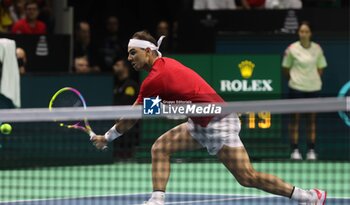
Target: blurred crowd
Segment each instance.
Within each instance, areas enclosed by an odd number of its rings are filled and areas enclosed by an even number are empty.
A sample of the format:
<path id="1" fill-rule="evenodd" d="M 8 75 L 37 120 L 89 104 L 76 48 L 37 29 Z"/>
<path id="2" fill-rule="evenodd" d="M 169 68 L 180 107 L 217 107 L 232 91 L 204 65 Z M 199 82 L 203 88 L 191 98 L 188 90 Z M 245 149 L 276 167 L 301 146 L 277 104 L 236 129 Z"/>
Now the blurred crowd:
<path id="1" fill-rule="evenodd" d="M 110 15 L 101 21 L 101 17 L 98 17 L 98 22 L 92 22 L 88 12 L 84 17 L 75 18 L 74 26 L 74 46 L 72 67 L 72 71 L 79 73 L 112 72 L 115 68 L 116 62 L 120 59 L 126 59 L 126 49 L 128 41 L 128 35 L 120 28 L 120 24 L 127 25 L 126 19 L 116 15 Z M 25 34 L 51 34 L 54 32 L 55 22 L 53 11 L 53 0 L 0 0 L 0 33 Z M 200 10 L 228 10 L 243 9 L 247 10 L 258 9 L 298 9 L 306 7 L 335 7 L 348 6 L 348 0 L 214 0 L 170 0 L 165 2 L 161 2 L 163 12 L 180 14 L 183 9 Z M 160 49 L 164 54 L 169 53 L 176 52 L 178 47 L 178 21 L 174 19 L 165 18 L 167 19 L 158 19 L 158 22 L 153 22 L 153 26 L 147 26 L 157 39 L 162 35 L 167 36 Z M 147 5 L 142 1 L 136 1 L 127 3 L 140 7 L 139 10 L 147 10 L 147 8 L 140 8 Z M 154 7 L 161 1 L 147 1 L 150 7 Z M 74 8 L 74 2 L 78 5 L 84 4 L 82 2 L 71 0 L 70 3 Z M 23 60 L 26 52 L 22 49 L 19 53 Z M 81 7 L 75 7 L 75 13 L 79 14 Z M 95 1 L 90 0 L 86 4 L 96 5 Z M 21 65 L 25 65 L 26 61 L 21 60 Z M 98 33 L 98 38 L 91 37 Z M 24 67 L 21 72 L 24 73 Z"/>
<path id="2" fill-rule="evenodd" d="M 0 0 L 0 33 L 27 34 L 48 34 L 53 33 L 54 23 L 54 19 L 52 11 L 52 0 Z"/>
<path id="3" fill-rule="evenodd" d="M 223 9 L 277 9 L 300 9 L 304 7 L 329 7 L 344 6 L 349 2 L 346 0 L 214 0 L 216 1 L 208 0 L 193 0 L 193 8 L 196 10 L 206 10 L 210 9 L 214 10 Z"/>
<path id="4" fill-rule="evenodd" d="M 103 38 L 99 39 L 92 39 L 91 25 L 86 21 L 76 22 L 74 44 L 74 71 L 77 73 L 104 72 L 113 72 L 116 62 L 120 59 L 126 59 L 128 38 L 123 38 L 120 33 L 118 16 L 109 16 L 105 21 L 105 25 Z M 161 46 L 161 52 L 166 53 L 172 50 L 174 41 L 169 39 L 174 36 L 173 32 L 170 36 L 170 23 L 166 20 L 160 20 L 156 26 L 155 33 L 157 39 L 164 34 L 168 39 L 164 41 Z M 78 64 L 84 62 L 84 68 Z M 172 31 L 176 30 L 175 25 L 174 23 Z"/>
<path id="5" fill-rule="evenodd" d="M 130 23 L 124 18 L 118 18 L 123 16 L 110 15 L 103 19 L 98 21 L 91 21 L 90 16 L 85 14 L 86 17 L 80 19 L 90 19 L 75 22 L 74 49 L 74 58 L 80 60 L 84 59 L 88 69 L 78 69 L 75 62 L 74 69 L 77 73 L 102 72 L 112 72 L 115 64 L 116 60 L 122 58 L 126 59 L 126 50 L 129 37 L 123 30 L 123 25 L 132 24 L 132 19 Z M 148 10 L 148 8 L 159 10 L 158 7 L 163 9 L 158 12 L 177 13 L 172 16 L 178 16 L 180 12 L 187 9 L 196 10 L 231 10 L 238 9 L 242 10 L 263 9 L 300 9 L 306 7 L 337 7 L 346 6 L 349 0 L 214 0 L 183 0 L 171 1 L 164 2 L 154 1 L 147 3 L 135 1 L 135 11 L 142 10 Z M 157 39 L 164 34 L 166 37 L 163 42 L 160 49 L 164 54 L 178 52 L 178 29 L 179 23 L 176 19 L 167 17 L 158 19 L 158 22 L 145 26 Z M 152 9 L 148 13 L 147 15 L 152 15 Z M 98 38 L 94 38 L 91 36 L 98 36 Z M 93 30 L 97 28 L 98 32 Z"/>

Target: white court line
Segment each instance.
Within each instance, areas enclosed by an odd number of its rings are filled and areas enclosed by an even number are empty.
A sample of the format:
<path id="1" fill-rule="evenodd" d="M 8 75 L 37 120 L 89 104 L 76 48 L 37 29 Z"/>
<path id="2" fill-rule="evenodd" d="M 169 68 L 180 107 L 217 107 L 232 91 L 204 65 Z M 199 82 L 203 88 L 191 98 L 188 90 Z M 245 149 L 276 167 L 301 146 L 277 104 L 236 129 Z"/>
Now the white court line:
<path id="1" fill-rule="evenodd" d="M 271 194 L 259 195 L 240 194 L 229 194 L 211 193 L 193 193 L 175 192 L 168 192 L 170 193 L 166 193 L 166 195 L 177 195 L 175 194 L 184 195 L 195 195 L 212 196 L 227 196 L 244 197 L 253 197 L 270 198 L 277 198 L 279 197 L 284 198 L 286 197 Z M 344 199 L 348 200 L 350 199 L 350 195 L 349 197 L 328 197 L 328 191 L 327 194 L 327 199 Z"/>
<path id="2" fill-rule="evenodd" d="M 124 196 L 128 196 L 141 195 L 150 194 L 149 192 L 147 193 L 142 193 L 124 194 L 119 194 L 99 195 L 81 196 L 61 197 L 63 198 L 54 198 L 36 199 L 19 200 L 5 201 L 0 201 L 0 204 L 9 203 L 13 203 L 30 202 L 35 202 L 46 201 L 63 200 L 67 200 L 80 199 L 89 198 L 106 197 L 111 197 Z"/>
<path id="3" fill-rule="evenodd" d="M 233 196 L 238 197 L 236 196 L 243 197 L 270 197 L 274 195 L 266 195 L 268 194 L 262 195 L 258 195 L 242 194 L 230 194 L 214 193 L 202 193 L 198 192 L 194 193 L 182 192 L 167 192 L 166 195 L 178 195 L 176 194 L 181 195 L 195 195 L 212 196 Z"/>
<path id="4" fill-rule="evenodd" d="M 278 197 L 284 198 L 284 197 L 272 195 L 270 196 L 255 196 L 240 194 L 219 194 L 197 193 L 192 193 L 170 192 L 172 193 L 167 193 L 167 195 L 192 195 L 213 196 L 231 196 L 230 198 L 222 199 L 214 199 L 200 200 L 194 201 L 172 202 L 168 202 L 164 204 L 184 204 L 193 203 L 208 202 L 229 201 L 229 200 L 234 201 L 249 199 L 254 199 L 275 198 L 280 198 Z M 149 191 L 146 193 L 138 193 L 122 194 L 96 195 L 84 196 L 68 197 L 58 198 L 36 199 L 21 200 L 5 201 L 1 201 L 0 204 L 11 203 L 33 202 L 47 201 L 62 200 L 69 200 L 80 199 L 89 198 L 108 197 L 129 196 L 146 195 L 150 195 Z M 327 197 L 327 199 L 339 199 L 350 200 L 350 197 Z M 239 196 L 244 196 L 242 197 L 237 197 Z M 139 204 L 134 204 L 137 205 L 141 205 Z"/>
<path id="5" fill-rule="evenodd" d="M 200 203 L 212 202 L 229 201 L 237 201 L 242 200 L 253 199 L 270 198 L 274 198 L 274 196 L 269 196 L 265 197 L 234 197 L 222 199 L 215 199 L 199 200 L 190 201 L 174 202 L 167 202 L 164 204 L 183 204 Z M 136 205 L 142 205 L 140 204 L 133 204 Z"/>
<path id="6" fill-rule="evenodd" d="M 4 201 L 0 201 L 0 204 L 6 203 L 25 202 L 45 201 L 47 200 L 49 201 L 56 200 L 60 200 L 79 199 L 89 198 L 98 197 L 105 197 L 124 196 L 143 195 L 149 194 L 150 195 L 152 194 L 149 192 L 146 193 L 142 193 L 124 194 L 113 194 L 99 195 L 79 196 L 75 196 L 58 198 L 54 198 L 38 199 L 34 199 L 18 200 Z M 215 193 L 211 194 L 207 193 L 190 193 L 174 192 L 165 193 L 168 195 L 193 195 L 212 196 L 246 196 L 243 194 L 217 194 Z M 250 197 L 253 195 L 245 195 Z"/>
<path id="7" fill-rule="evenodd" d="M 279 197 L 284 198 L 286 197 L 275 195 L 270 194 L 266 195 L 258 195 L 240 194 L 228 194 L 208 193 L 192 193 L 174 192 L 168 192 L 170 193 L 166 193 L 166 195 L 177 195 L 175 194 L 184 195 L 195 195 L 212 196 L 228 196 L 251 197 L 271 198 L 275 198 L 274 197 L 278 198 Z M 327 199 L 341 199 L 350 200 L 350 197 L 329 197 L 327 192 Z"/>

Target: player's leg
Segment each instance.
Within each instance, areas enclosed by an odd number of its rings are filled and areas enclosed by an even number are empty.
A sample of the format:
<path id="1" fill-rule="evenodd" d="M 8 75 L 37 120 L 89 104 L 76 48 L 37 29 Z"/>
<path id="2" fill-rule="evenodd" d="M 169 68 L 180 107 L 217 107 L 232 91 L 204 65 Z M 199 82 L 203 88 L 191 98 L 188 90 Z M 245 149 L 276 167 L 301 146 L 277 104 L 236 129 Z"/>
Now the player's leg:
<path id="1" fill-rule="evenodd" d="M 316 134 L 316 113 L 310 113 L 308 116 L 307 132 L 308 134 L 308 146 L 307 159 L 310 160 L 316 160 L 317 158 L 316 154 L 314 148 L 315 150 Z"/>
<path id="2" fill-rule="evenodd" d="M 298 148 L 299 140 L 299 129 L 300 117 L 301 117 L 299 113 L 295 113 L 290 115 L 290 121 L 288 126 L 290 141 L 291 151 L 291 159 L 296 160 L 302 160 L 302 156 Z M 305 93 L 291 88 L 289 88 L 289 92 L 288 96 L 290 99 L 294 99 L 305 98 Z"/>
<path id="3" fill-rule="evenodd" d="M 252 166 L 248 155 L 244 147 L 231 147 L 224 145 L 217 154 L 217 156 L 220 160 L 232 174 L 242 186 L 249 187 L 253 187 L 277 195 L 288 197 L 300 202 L 311 203 L 316 203 L 317 205 L 322 202 L 325 201 L 326 193 L 322 191 L 316 190 L 305 190 L 294 187 L 276 176 L 256 171 Z"/>
<path id="4" fill-rule="evenodd" d="M 291 159 L 296 160 L 301 160 L 302 158 L 298 148 L 299 140 L 299 132 L 300 114 L 298 113 L 291 115 L 291 119 L 289 125 L 289 131 L 291 147 L 292 152 L 291 155 Z"/>
<path id="5" fill-rule="evenodd" d="M 233 175 L 242 186 L 249 187 L 254 187 L 274 194 L 283 196 L 290 197 L 293 190 L 293 186 L 272 175 L 258 172 L 252 167 L 249 157 L 244 147 L 233 147 L 223 146 L 223 148 L 219 151 L 217 155 L 219 159 Z"/>
<path id="6" fill-rule="evenodd" d="M 183 123 L 170 130 L 165 133 L 156 140 L 152 147 L 152 173 L 153 191 L 151 199 L 145 204 L 157 205 L 160 204 L 160 205 L 164 204 L 164 195 L 170 174 L 170 158 L 171 154 L 179 151 L 192 150 L 202 148 L 202 146 L 195 140 L 191 136 L 187 129 L 186 123 Z"/>

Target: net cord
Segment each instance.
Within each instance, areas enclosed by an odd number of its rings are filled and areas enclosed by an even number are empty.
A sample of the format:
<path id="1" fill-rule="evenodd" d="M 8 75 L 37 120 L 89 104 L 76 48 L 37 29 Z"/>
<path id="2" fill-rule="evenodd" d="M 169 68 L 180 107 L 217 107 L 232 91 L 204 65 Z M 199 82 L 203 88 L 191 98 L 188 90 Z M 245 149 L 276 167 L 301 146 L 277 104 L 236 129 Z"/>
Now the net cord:
<path id="1" fill-rule="evenodd" d="M 142 115 L 142 106 L 138 106 L 134 107 L 130 106 L 102 106 L 98 107 L 89 107 L 85 110 L 84 108 L 59 108 L 49 111 L 48 108 L 12 109 L 0 109 L 0 122 L 14 122 L 37 121 L 67 120 L 77 120 L 86 118 L 90 120 L 113 120 L 121 118 L 134 119 L 160 117 L 159 115 Z M 222 114 L 226 114 L 235 112 L 239 113 L 256 112 L 269 112 L 273 114 L 304 113 L 313 113 L 346 111 L 350 110 L 349 101 L 350 103 L 350 97 L 329 97 L 325 98 L 294 99 L 272 100 L 250 101 L 230 102 L 226 104 L 216 104 L 216 106 L 222 106 Z M 211 116 L 214 114 L 197 114 L 189 114 L 186 116 Z M 196 104 L 205 106 L 206 104 Z M 168 115 L 164 115 L 165 118 Z M 182 115 L 177 115 L 181 117 Z"/>

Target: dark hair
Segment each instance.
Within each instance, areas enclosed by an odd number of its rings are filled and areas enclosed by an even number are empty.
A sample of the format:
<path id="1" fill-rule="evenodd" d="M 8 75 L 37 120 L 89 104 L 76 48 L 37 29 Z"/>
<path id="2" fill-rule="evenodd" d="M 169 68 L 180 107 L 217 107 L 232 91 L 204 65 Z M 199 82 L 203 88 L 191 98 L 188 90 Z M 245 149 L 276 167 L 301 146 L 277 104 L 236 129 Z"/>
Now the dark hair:
<path id="1" fill-rule="evenodd" d="M 34 4 L 38 7 L 36 8 L 39 8 L 39 6 L 38 2 L 34 1 L 35 0 L 29 0 L 31 1 L 27 1 L 25 4 L 25 8 L 26 8 L 30 5 Z"/>
<path id="2" fill-rule="evenodd" d="M 157 41 L 155 39 L 148 31 L 144 30 L 142 31 L 141 31 L 134 33 L 135 34 L 131 37 L 134 39 L 145 40 L 150 42 L 154 44 L 155 45 L 157 45 Z"/>
<path id="3" fill-rule="evenodd" d="M 312 27 L 309 21 L 302 21 L 299 26 L 298 30 L 300 30 L 301 26 L 303 26 L 304 25 L 309 27 L 310 31 L 312 31 Z"/>

